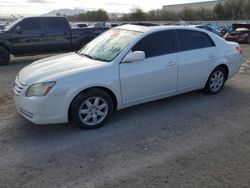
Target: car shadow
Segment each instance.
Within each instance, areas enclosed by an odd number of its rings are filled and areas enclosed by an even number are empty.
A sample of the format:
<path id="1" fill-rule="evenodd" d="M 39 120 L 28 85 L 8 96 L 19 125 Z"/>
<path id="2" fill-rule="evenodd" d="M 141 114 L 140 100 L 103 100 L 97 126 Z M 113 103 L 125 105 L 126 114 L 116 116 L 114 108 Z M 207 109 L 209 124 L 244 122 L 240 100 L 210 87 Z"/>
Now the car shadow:
<path id="1" fill-rule="evenodd" d="M 235 97 L 246 95 L 244 91 L 235 88 L 227 84 L 224 89 L 217 95 L 212 95 L 204 94 L 204 92 L 196 91 L 148 103 L 139 105 L 115 112 L 109 122 L 104 126 L 95 130 L 81 130 L 76 126 L 69 123 L 65 124 L 43 125 L 36 125 L 26 120 L 19 115 L 16 121 L 12 122 L 13 129 L 15 126 L 15 136 L 11 139 L 30 139 L 34 137 L 41 141 L 52 140 L 69 139 L 67 140 L 81 138 L 81 141 L 87 141 L 90 139 L 96 139 L 110 135 L 113 135 L 125 132 L 131 130 L 131 135 L 135 130 L 141 131 L 141 128 L 149 129 L 163 128 L 167 125 L 168 121 L 178 121 L 180 116 L 190 119 L 191 118 L 200 118 L 199 114 L 209 115 L 211 109 L 217 111 L 225 112 L 226 109 L 239 104 Z M 181 125 L 180 127 L 173 127 L 173 129 L 181 129 Z M 231 104 L 227 103 L 231 98 Z"/>

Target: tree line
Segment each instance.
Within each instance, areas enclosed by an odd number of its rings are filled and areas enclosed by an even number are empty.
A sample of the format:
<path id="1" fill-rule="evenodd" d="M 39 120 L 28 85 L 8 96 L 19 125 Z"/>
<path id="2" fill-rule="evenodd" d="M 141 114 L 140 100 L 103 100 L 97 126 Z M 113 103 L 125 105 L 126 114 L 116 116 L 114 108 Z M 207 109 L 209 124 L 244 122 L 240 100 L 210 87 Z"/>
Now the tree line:
<path id="1" fill-rule="evenodd" d="M 182 20 L 187 21 L 201 21 L 224 20 L 233 20 L 250 19 L 250 0 L 225 0 L 225 3 L 218 3 L 213 10 L 209 9 L 202 8 L 197 10 L 197 9 L 186 8 L 181 11 L 182 12 L 166 11 L 163 9 L 153 10 L 146 12 L 139 8 L 132 9 L 130 13 L 125 14 L 121 17 L 117 17 L 117 16 L 108 14 L 105 10 L 101 9 L 94 11 L 90 11 L 85 13 L 72 16 L 69 16 L 69 20 L 74 21 L 126 21 L 124 22 L 132 21 L 178 21 Z"/>

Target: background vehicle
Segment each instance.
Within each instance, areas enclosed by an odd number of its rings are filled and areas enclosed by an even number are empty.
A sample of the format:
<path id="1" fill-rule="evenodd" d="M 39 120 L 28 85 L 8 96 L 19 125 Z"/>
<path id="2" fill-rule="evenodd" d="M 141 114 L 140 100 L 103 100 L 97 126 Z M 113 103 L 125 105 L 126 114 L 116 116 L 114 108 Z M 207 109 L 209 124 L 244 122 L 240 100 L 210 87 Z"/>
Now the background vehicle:
<path id="1" fill-rule="evenodd" d="M 239 43 L 245 43 L 250 44 L 250 29 L 246 28 L 237 28 L 237 29 L 231 32 L 226 33 L 224 37 L 225 39 L 225 40 L 229 41 L 233 41 Z"/>
<path id="2" fill-rule="evenodd" d="M 250 24 L 244 23 L 234 23 L 233 25 L 232 23 L 232 27 L 231 31 L 227 32 L 224 36 L 225 40 L 232 41 L 240 43 L 246 43 L 250 44 Z"/>
<path id="3" fill-rule="evenodd" d="M 213 33 L 221 37 L 223 37 L 223 34 L 219 31 L 212 27 L 208 25 L 196 25 L 195 27 L 197 28 L 204 29 Z"/>
<path id="4" fill-rule="evenodd" d="M 102 23 L 94 23 L 92 27 L 96 28 L 100 28 L 105 27 L 106 23 L 104 22 L 100 22 Z"/>
<path id="5" fill-rule="evenodd" d="M 40 124 L 64 123 L 71 120 L 81 128 L 93 129 L 102 126 L 112 114 L 113 110 L 119 110 L 131 106 L 199 89 L 204 89 L 211 94 L 217 94 L 223 87 L 227 79 L 231 78 L 239 71 L 242 61 L 240 46 L 236 43 L 228 42 L 208 31 L 193 28 L 174 26 L 157 26 L 151 27 L 135 25 L 123 25 L 109 30 L 90 42 L 76 53 L 70 53 L 37 61 L 21 70 L 16 78 L 14 90 L 16 107 L 21 114 L 32 122 Z"/>
<path id="6" fill-rule="evenodd" d="M 117 27 L 120 25 L 117 23 L 111 23 L 109 26 L 110 28 Z"/>
<path id="7" fill-rule="evenodd" d="M 73 51 L 77 50 L 101 33 L 109 29 L 105 27 L 95 28 L 71 28 L 68 20 L 64 17 L 28 17 L 19 20 L 15 22 L 11 25 L 5 28 L 0 34 L 0 65 L 4 65 L 8 63 L 10 58 L 10 54 L 18 56 L 49 53 L 62 52 Z"/>
<path id="8" fill-rule="evenodd" d="M 82 28 L 87 28 L 88 26 L 88 24 L 82 23 L 77 23 L 77 25 L 76 23 L 77 27 Z"/>

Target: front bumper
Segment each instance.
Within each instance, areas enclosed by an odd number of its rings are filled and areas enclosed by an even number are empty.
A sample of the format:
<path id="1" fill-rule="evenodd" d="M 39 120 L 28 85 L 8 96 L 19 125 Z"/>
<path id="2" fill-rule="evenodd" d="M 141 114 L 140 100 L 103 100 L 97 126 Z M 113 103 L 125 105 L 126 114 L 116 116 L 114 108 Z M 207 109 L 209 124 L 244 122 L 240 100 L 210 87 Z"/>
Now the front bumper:
<path id="1" fill-rule="evenodd" d="M 19 95 L 19 96 L 15 95 L 14 98 L 15 104 L 18 112 L 27 119 L 32 122 L 36 124 L 51 124 L 64 123 L 68 122 L 68 108 L 66 104 L 65 103 L 65 96 L 61 95 L 62 96 L 57 96 L 35 97 L 28 97 Z"/>

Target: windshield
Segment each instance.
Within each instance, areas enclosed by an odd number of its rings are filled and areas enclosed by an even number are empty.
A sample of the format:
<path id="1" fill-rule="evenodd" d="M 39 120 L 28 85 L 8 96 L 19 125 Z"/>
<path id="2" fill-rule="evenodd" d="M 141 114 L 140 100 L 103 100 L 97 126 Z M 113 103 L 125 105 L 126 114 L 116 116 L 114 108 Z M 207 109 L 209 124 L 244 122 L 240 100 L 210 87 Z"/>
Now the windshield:
<path id="1" fill-rule="evenodd" d="M 12 23 L 6 26 L 5 25 L 4 31 L 8 31 L 12 29 L 20 20 L 17 20 Z"/>
<path id="2" fill-rule="evenodd" d="M 116 29 L 111 29 L 107 31 L 89 43 L 80 50 L 79 49 L 78 54 L 86 56 L 92 59 L 103 61 L 107 61 L 108 62 L 114 60 L 121 52 L 121 51 L 125 49 L 129 43 L 139 35 L 141 34 L 140 32 L 124 30 L 114 28 Z"/>

